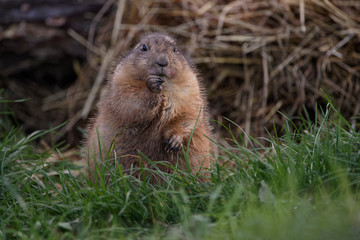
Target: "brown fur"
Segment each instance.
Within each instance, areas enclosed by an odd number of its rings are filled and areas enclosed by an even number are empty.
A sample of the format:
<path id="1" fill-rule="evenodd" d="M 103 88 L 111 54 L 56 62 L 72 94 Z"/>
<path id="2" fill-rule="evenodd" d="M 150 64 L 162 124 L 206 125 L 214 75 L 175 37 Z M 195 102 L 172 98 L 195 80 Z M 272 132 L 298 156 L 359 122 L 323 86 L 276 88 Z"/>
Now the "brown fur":
<path id="1" fill-rule="evenodd" d="M 139 168 L 139 151 L 153 161 L 160 161 L 177 166 L 184 170 L 186 166 L 180 147 L 184 145 L 185 151 L 191 133 L 198 118 L 196 127 L 189 146 L 189 163 L 194 173 L 210 167 L 210 141 L 206 138 L 211 135 L 210 129 L 207 119 L 207 109 L 205 97 L 197 75 L 183 55 L 175 49 L 176 45 L 175 41 L 167 35 L 155 33 L 144 36 L 141 40 L 119 63 L 107 85 L 98 105 L 98 114 L 89 130 L 86 145 L 89 154 L 87 158 L 89 162 L 90 175 L 92 179 L 95 169 L 94 155 L 99 163 L 100 159 L 97 131 L 100 135 L 102 156 L 104 160 L 114 139 L 114 149 L 110 156 L 116 155 L 124 169 Z M 157 165 L 162 171 L 171 172 L 170 168 L 161 165 Z M 151 169 L 151 164 L 142 158 L 142 165 Z M 165 81 L 161 84 L 157 82 L 159 78 Z M 162 66 L 158 63 L 165 65 L 167 61 L 168 66 Z M 146 44 L 147 50 L 142 49 Z"/>

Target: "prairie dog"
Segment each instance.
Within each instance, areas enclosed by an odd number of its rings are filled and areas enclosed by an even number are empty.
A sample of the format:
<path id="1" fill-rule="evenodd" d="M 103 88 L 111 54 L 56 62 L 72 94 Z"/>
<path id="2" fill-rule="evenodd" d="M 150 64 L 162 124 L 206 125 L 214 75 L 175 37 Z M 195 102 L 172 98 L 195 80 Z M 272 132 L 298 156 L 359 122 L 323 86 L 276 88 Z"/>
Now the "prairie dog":
<path id="1" fill-rule="evenodd" d="M 98 166 L 110 154 L 110 159 L 116 157 L 124 170 L 140 167 L 139 152 L 146 156 L 153 162 L 158 161 L 164 162 L 185 170 L 186 164 L 181 147 L 186 148 L 192 131 L 197 124 L 189 145 L 189 163 L 193 173 L 210 167 L 210 158 L 211 144 L 207 137 L 211 137 L 211 130 L 208 121 L 207 104 L 204 92 L 195 69 L 185 58 L 177 48 L 175 40 L 166 35 L 158 33 L 152 33 L 144 36 L 130 52 L 120 61 L 108 82 L 98 105 L 98 113 L 88 130 L 88 135 L 85 147 L 88 151 L 86 158 L 89 163 L 90 177 L 93 178 L 96 166 L 94 159 L 95 158 Z M 145 158 L 141 158 L 142 167 L 152 168 L 151 164 Z M 160 164 L 156 166 L 166 172 L 172 172 L 170 168 Z M 114 149 L 110 152 L 108 151 L 113 143 Z M 101 147 L 100 149 L 98 136 L 99 134 Z"/>

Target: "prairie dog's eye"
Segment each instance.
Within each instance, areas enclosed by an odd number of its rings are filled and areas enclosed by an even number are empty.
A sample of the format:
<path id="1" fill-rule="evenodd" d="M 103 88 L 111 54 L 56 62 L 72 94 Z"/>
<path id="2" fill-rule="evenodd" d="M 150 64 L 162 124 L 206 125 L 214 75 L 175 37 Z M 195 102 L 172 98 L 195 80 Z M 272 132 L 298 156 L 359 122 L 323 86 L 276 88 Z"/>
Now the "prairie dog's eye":
<path id="1" fill-rule="evenodd" d="M 175 46 L 173 49 L 174 52 L 178 52 L 178 50 Z"/>
<path id="2" fill-rule="evenodd" d="M 144 44 L 143 46 L 142 44 L 141 51 L 147 51 L 148 49 L 148 47 Z"/>

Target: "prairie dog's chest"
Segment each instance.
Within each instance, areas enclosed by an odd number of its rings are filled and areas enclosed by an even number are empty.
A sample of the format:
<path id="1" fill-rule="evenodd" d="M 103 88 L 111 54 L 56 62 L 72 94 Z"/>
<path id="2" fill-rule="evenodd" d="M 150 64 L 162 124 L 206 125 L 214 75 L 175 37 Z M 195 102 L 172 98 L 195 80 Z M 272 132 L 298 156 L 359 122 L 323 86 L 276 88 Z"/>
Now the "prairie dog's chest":
<path id="1" fill-rule="evenodd" d="M 181 86 L 183 87 L 175 86 L 171 86 L 171 90 L 168 90 L 165 95 L 163 113 L 163 118 L 167 119 L 171 119 L 179 114 L 184 111 L 184 109 L 188 108 L 191 103 L 192 99 L 194 99 L 192 92 L 189 86 Z"/>
<path id="2" fill-rule="evenodd" d="M 163 122 L 163 123 L 168 121 L 175 117 L 178 111 L 178 109 L 176 109 L 180 106 L 177 106 L 175 101 L 170 97 L 166 97 L 164 101 L 164 105 L 162 111 L 161 122 Z"/>

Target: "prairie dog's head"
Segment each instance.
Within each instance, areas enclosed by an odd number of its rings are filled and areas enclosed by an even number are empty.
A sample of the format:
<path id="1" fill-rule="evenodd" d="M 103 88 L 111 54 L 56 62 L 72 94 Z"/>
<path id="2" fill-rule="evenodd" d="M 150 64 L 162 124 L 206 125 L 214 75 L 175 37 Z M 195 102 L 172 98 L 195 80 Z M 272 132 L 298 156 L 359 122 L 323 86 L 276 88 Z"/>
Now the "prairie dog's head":
<path id="1" fill-rule="evenodd" d="M 146 80 L 149 75 L 157 75 L 161 77 L 164 77 L 170 81 L 176 78 L 179 73 L 189 68 L 189 64 L 177 48 L 175 40 L 166 35 L 158 33 L 153 33 L 144 36 L 136 45 L 124 60 L 123 65 L 132 76 L 139 80 Z"/>

